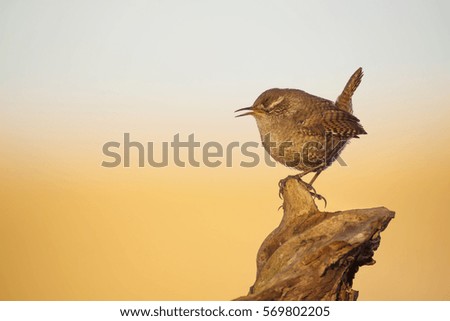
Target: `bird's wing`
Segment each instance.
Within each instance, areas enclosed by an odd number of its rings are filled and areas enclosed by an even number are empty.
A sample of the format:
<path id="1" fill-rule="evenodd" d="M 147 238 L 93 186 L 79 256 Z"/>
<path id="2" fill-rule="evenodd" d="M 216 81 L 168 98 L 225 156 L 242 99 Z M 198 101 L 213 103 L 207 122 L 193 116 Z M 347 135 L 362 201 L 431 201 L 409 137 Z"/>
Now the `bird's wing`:
<path id="1" fill-rule="evenodd" d="M 348 138 L 357 137 L 361 134 L 366 134 L 366 132 L 359 122 L 359 119 L 350 113 L 336 108 L 329 108 L 332 106 L 325 106 L 317 109 L 298 125 L 300 129 L 304 134 L 313 135 L 311 136 L 318 135 L 331 134 L 343 138 Z"/>
<path id="2" fill-rule="evenodd" d="M 340 137 L 347 138 L 356 137 L 361 134 L 367 134 L 363 127 L 359 122 L 359 119 L 354 116 L 350 113 L 342 110 L 335 110 L 331 109 L 326 111 L 322 114 L 323 118 L 323 125 L 326 132 Z"/>
<path id="3" fill-rule="evenodd" d="M 353 113 L 352 104 L 352 97 L 362 80 L 363 75 L 363 71 L 361 67 L 359 67 L 350 78 L 341 94 L 337 99 L 335 105 L 340 109 L 346 111 L 350 113 Z"/>

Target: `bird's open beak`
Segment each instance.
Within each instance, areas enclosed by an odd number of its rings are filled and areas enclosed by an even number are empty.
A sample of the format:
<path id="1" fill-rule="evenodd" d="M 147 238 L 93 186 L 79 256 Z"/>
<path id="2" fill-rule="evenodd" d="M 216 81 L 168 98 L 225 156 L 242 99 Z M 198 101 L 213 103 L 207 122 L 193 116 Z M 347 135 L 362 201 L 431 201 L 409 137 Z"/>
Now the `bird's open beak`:
<path id="1" fill-rule="evenodd" d="M 247 107 L 236 110 L 235 112 L 245 111 L 246 110 L 250 110 L 250 112 L 246 112 L 246 113 L 235 116 L 236 117 L 240 117 L 248 115 L 254 115 L 253 106 L 249 107 Z"/>

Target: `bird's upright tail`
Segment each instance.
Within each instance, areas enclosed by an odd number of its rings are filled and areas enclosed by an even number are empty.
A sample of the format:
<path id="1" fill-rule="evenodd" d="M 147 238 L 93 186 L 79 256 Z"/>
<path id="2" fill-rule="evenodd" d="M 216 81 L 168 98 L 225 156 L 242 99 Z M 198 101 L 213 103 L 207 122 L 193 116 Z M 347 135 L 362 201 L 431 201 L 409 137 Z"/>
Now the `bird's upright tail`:
<path id="1" fill-rule="evenodd" d="M 360 66 L 353 74 L 350 78 L 341 94 L 337 99 L 335 105 L 340 109 L 346 111 L 350 113 L 353 113 L 352 104 L 352 97 L 355 91 L 358 87 L 361 82 L 363 75 L 363 71 L 361 67 Z"/>

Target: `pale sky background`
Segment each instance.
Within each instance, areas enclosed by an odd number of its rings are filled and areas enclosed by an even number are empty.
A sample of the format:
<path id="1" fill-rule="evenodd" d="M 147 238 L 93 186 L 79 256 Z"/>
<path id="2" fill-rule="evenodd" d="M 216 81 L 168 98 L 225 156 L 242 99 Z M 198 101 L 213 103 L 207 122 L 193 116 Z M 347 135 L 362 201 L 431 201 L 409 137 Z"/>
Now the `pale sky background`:
<path id="1" fill-rule="evenodd" d="M 254 119 L 234 119 L 233 110 L 250 105 L 262 91 L 274 87 L 293 87 L 333 100 L 339 95 L 350 75 L 361 65 L 366 73 L 354 99 L 354 110 L 369 134 L 349 146 L 342 156 L 349 164 L 348 168 L 332 167 L 317 182 L 320 193 L 327 195 L 330 210 L 385 205 L 398 214 L 382 237 L 376 265 L 361 269 L 354 283 L 364 300 L 450 299 L 448 208 L 445 202 L 449 188 L 450 10 L 449 1 L 86 1 L 0 1 L 0 142 L 1 146 L 0 189 L 0 299 L 230 299 L 244 294 L 254 280 L 256 251 L 266 235 L 279 223 L 276 182 L 293 171 L 283 168 L 225 169 L 185 168 L 103 169 L 101 146 L 111 140 L 121 141 L 124 131 L 143 142 L 169 140 L 178 132 L 183 138 L 193 132 L 200 141 L 259 141 Z"/>
<path id="2" fill-rule="evenodd" d="M 77 137 L 80 129 L 98 133 L 99 125 L 119 131 L 143 128 L 155 130 L 152 136 L 172 136 L 174 129 L 212 134 L 241 136 L 249 127 L 233 121 L 231 110 L 251 104 L 260 92 L 270 87 L 295 87 L 332 99 L 337 96 L 351 73 L 361 65 L 367 74 L 358 97 L 367 101 L 378 100 L 377 109 L 361 108 L 358 112 L 359 118 L 384 121 L 394 117 L 387 115 L 403 113 L 408 118 L 435 112 L 448 114 L 446 106 L 429 104 L 427 111 L 413 110 L 404 99 L 409 96 L 432 101 L 446 94 L 450 76 L 449 5 L 448 1 L 379 1 L 373 2 L 347 1 L 126 1 L 0 1 L 0 74 L 2 114 L 10 129 L 30 127 L 23 135 L 44 123 L 42 134 L 32 133 L 33 138 L 56 139 L 45 134 L 52 129 Z M 399 100 L 397 110 L 386 110 L 386 101 Z M 58 119 L 49 127 L 49 119 Z"/>

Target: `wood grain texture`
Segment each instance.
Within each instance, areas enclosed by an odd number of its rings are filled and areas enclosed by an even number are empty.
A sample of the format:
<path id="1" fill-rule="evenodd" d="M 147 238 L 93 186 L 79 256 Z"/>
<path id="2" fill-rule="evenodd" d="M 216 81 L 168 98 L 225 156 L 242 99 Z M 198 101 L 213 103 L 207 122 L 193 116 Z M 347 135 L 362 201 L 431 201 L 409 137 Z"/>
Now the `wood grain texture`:
<path id="1" fill-rule="evenodd" d="M 387 226 L 395 213 L 383 207 L 367 209 L 358 209 L 335 212 L 320 212 L 310 194 L 303 184 L 294 179 L 289 179 L 283 193 L 283 204 L 284 214 L 280 225 L 266 237 L 257 254 L 257 277 L 247 296 L 240 297 L 235 300 L 356 300 L 358 296 L 358 291 L 352 289 L 352 281 L 360 266 L 374 264 L 373 255 L 380 243 L 380 234 Z"/>

